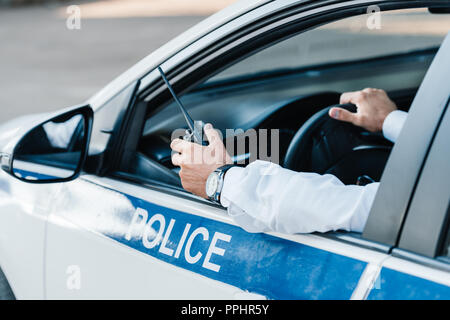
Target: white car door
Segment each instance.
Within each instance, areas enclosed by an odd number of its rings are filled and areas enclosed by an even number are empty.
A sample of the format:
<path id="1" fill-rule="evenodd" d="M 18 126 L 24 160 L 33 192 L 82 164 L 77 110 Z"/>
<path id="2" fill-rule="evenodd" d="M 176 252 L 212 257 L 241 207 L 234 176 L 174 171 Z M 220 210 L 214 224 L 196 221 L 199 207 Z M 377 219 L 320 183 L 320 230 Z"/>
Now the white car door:
<path id="1" fill-rule="evenodd" d="M 210 255 L 216 255 L 223 243 L 217 244 L 223 235 L 215 236 L 216 230 L 194 225 L 187 232 L 186 245 L 191 251 L 184 249 L 173 252 L 174 244 L 180 240 L 179 229 L 185 227 L 188 222 L 171 209 L 160 206 L 153 203 L 166 203 L 177 204 L 179 199 L 143 188 L 96 177 L 86 177 L 66 184 L 56 198 L 53 211 L 49 217 L 47 236 L 47 253 L 46 278 L 47 298 L 121 298 L 154 299 L 203 298 L 232 299 L 239 290 L 231 286 L 205 278 L 187 268 L 179 267 L 188 264 L 195 270 L 209 270 L 207 265 L 197 257 L 205 257 L 211 251 Z M 146 220 L 156 221 L 148 229 L 144 227 Z M 164 236 L 152 240 L 155 231 Z M 173 255 L 178 257 L 172 263 L 167 262 Z"/>
<path id="2" fill-rule="evenodd" d="M 248 233 L 233 223 L 224 210 L 170 188 L 160 188 L 143 183 L 134 183 L 124 178 L 102 178 L 95 175 L 86 175 L 76 180 L 63 184 L 52 202 L 47 225 L 45 274 L 46 298 L 71 299 L 117 299 L 266 299 L 359 299 L 363 297 L 378 267 L 386 256 L 382 253 L 314 235 L 302 235 L 289 236 Z M 106 128 L 98 129 L 95 122 L 101 118 L 98 112 L 94 116 L 93 140 L 95 149 L 101 149 L 96 143 L 96 132 L 111 132 Z M 111 117 L 121 112 L 112 112 L 107 108 L 104 112 Z M 127 98 L 119 97 L 122 105 L 126 105 Z"/>
<path id="3" fill-rule="evenodd" d="M 246 299 L 255 297 L 277 299 L 348 299 L 355 295 L 360 298 L 370 283 L 373 269 L 380 265 L 386 255 L 378 252 L 313 235 L 302 235 L 288 236 L 248 233 L 234 224 L 220 209 L 141 186 L 134 185 L 113 179 L 90 176 L 66 184 L 57 196 L 49 221 L 47 233 L 47 255 L 46 276 L 47 298 L 104 298 L 187 299 Z M 365 270 L 365 276 L 360 280 Z"/>

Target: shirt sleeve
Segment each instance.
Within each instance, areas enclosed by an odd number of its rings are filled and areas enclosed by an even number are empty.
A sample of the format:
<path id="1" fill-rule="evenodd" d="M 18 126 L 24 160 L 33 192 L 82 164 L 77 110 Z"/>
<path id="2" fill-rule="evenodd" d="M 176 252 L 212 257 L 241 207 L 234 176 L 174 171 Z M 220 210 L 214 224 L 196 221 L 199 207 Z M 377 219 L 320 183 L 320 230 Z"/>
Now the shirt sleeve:
<path id="1" fill-rule="evenodd" d="M 382 128 L 384 137 L 390 141 L 395 143 L 400 133 L 407 118 L 408 113 L 400 110 L 396 110 L 389 113 L 389 114 L 385 119 L 383 123 L 383 127 Z"/>
<path id="2" fill-rule="evenodd" d="M 273 163 L 258 160 L 250 164 L 245 168 L 237 167 L 229 169 L 225 176 L 223 189 L 221 195 L 221 202 L 236 223 L 249 232 L 266 232 L 273 231 L 290 234 L 299 233 L 324 232 L 339 230 L 362 232 L 378 187 L 379 183 L 373 183 L 365 186 L 345 185 L 333 175 L 321 175 L 314 173 L 295 172 L 281 167 Z"/>

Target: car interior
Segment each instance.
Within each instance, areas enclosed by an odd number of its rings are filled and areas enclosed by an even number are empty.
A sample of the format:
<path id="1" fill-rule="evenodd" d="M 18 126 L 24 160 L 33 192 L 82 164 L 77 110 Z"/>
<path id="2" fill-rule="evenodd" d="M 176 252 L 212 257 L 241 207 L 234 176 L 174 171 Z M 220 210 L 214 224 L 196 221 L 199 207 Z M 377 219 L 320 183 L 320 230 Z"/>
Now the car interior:
<path id="1" fill-rule="evenodd" d="M 331 119 L 327 112 L 330 106 L 339 104 L 340 95 L 344 92 L 361 90 L 368 87 L 384 89 L 400 110 L 408 111 L 423 78 L 449 28 L 448 16 L 434 15 L 425 8 L 387 12 L 381 32 L 368 30 L 365 23 L 367 16 L 361 15 L 339 20 L 293 36 L 226 67 L 179 97 L 193 119 L 211 123 L 222 133 L 228 152 L 238 164 L 245 164 L 257 158 L 270 160 L 292 170 L 336 175 L 344 184 L 364 184 L 379 181 L 393 145 L 379 133 L 372 133 L 352 125 Z M 185 120 L 173 100 L 160 106 L 148 104 L 144 129 L 138 145 L 133 172 L 149 180 L 163 183 L 177 188 L 181 187 L 177 168 L 172 165 L 170 144 L 175 129 L 188 129 Z M 435 16 L 443 22 L 431 31 L 404 30 L 398 27 L 418 17 L 425 23 L 436 23 Z M 259 142 L 256 150 L 249 145 L 250 141 L 248 130 L 255 130 Z M 264 138 L 270 151 L 260 150 Z M 354 110 L 355 105 L 346 105 L 350 110 Z M 234 129 L 233 134 L 227 134 L 227 129 Z M 243 142 L 246 148 L 235 147 Z M 269 140 L 274 136 L 278 141 Z"/>

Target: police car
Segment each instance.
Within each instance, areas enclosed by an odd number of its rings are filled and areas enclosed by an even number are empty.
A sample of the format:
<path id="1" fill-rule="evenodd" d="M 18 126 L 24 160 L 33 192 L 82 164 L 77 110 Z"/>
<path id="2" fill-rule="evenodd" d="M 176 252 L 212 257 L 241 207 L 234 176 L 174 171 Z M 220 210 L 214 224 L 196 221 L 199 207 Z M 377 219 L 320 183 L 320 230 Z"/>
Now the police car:
<path id="1" fill-rule="evenodd" d="M 0 297 L 5 298 L 32 299 L 359 299 L 450 299 L 450 260 L 449 243 L 450 151 L 447 138 L 450 133 L 450 70 L 449 1 L 350 1 L 244 0 L 236 3 L 195 26 L 145 58 L 112 82 L 84 104 L 49 114 L 23 117 L 1 125 L 0 225 Z M 280 153 L 282 164 L 289 148 L 301 151 L 306 156 L 313 152 L 310 144 L 300 146 L 294 136 L 305 123 L 321 110 L 338 102 L 340 93 L 370 87 L 385 89 L 401 110 L 409 111 L 408 119 L 395 146 L 376 135 L 359 131 L 357 147 L 331 150 L 340 154 L 330 170 L 349 185 L 362 175 L 381 182 L 363 233 L 339 232 L 308 234 L 248 233 L 235 224 L 224 209 L 183 190 L 176 170 L 170 162 L 170 132 L 186 125 L 157 67 L 162 69 L 193 118 L 213 123 L 218 129 L 236 128 L 279 129 Z M 343 138 L 354 129 L 343 125 L 337 129 Z M 322 130 L 311 132 L 311 140 L 320 139 Z M 236 152 L 233 156 L 245 159 L 249 155 Z M 297 163 L 287 166 L 296 170 Z"/>

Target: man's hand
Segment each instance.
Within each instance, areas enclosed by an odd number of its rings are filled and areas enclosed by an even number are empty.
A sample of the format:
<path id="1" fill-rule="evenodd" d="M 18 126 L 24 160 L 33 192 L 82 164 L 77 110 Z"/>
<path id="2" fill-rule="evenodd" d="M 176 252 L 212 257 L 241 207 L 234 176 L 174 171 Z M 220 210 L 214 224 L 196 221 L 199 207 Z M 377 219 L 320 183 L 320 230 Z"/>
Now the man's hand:
<path id="1" fill-rule="evenodd" d="M 179 173 L 183 188 L 188 191 L 207 199 L 205 188 L 207 177 L 216 169 L 226 164 L 232 164 L 231 158 L 227 152 L 218 132 L 213 128 L 211 124 L 205 124 L 204 131 L 209 142 L 209 146 L 204 146 L 194 143 L 178 139 L 173 140 L 171 144 L 172 151 L 178 152 L 172 155 L 172 163 L 181 168 Z"/>
<path id="2" fill-rule="evenodd" d="M 340 104 L 352 103 L 357 106 L 357 112 L 353 113 L 347 110 L 340 108 L 331 108 L 329 114 L 332 118 L 354 124 L 354 125 L 362 127 L 369 131 L 374 132 L 382 131 L 383 123 L 388 114 L 397 109 L 395 102 L 391 101 L 384 90 L 378 89 L 367 88 L 361 91 L 343 93 L 340 98 Z"/>

